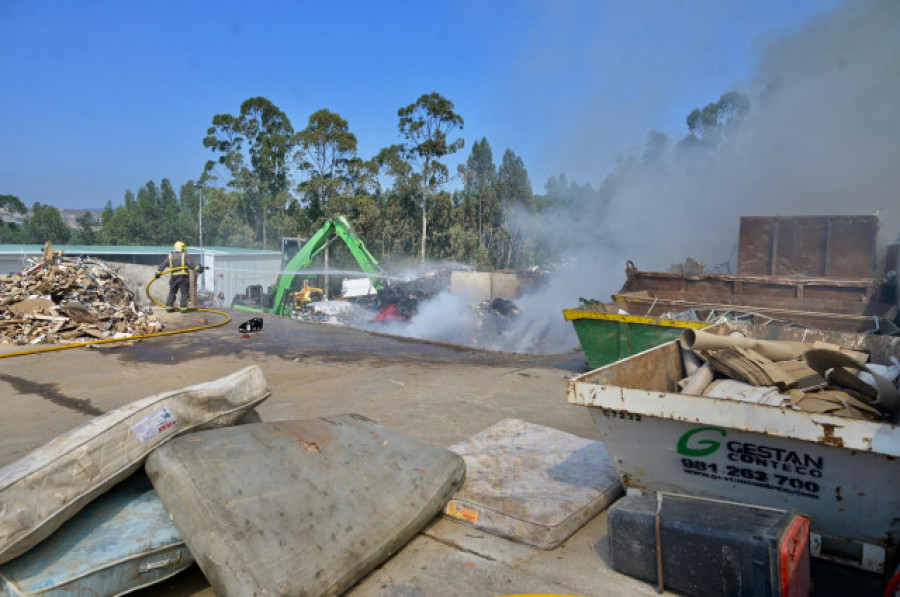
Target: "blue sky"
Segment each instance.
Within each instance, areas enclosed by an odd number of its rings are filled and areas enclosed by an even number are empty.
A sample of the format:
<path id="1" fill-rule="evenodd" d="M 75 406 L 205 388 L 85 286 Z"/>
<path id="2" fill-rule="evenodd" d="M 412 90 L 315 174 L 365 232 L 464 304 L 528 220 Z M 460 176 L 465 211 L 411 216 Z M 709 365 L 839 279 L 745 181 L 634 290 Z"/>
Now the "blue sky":
<path id="1" fill-rule="evenodd" d="M 360 155 L 366 159 L 397 139 L 397 109 L 434 90 L 451 100 L 465 121 L 466 148 L 457 156 L 464 161 L 474 140 L 487 137 L 497 164 L 508 147 L 522 157 L 536 192 L 542 192 L 547 176 L 562 172 L 581 183 L 599 184 L 619 154 L 640 150 L 651 128 L 677 138 L 685 135 L 685 114 L 735 88 L 750 93 L 749 83 L 765 45 L 842 4 L 837 0 L 718 0 L 370 2 L 230 1 L 206 2 L 42 1 L 4 0 L 0 5 L 0 73 L 0 194 L 15 194 L 29 206 L 36 201 L 66 209 L 120 203 L 126 191 L 168 177 L 176 187 L 198 177 L 211 154 L 201 143 L 215 113 L 237 113 L 242 100 L 263 95 L 284 111 L 299 131 L 313 112 L 324 107 L 342 115 L 358 138 Z"/>

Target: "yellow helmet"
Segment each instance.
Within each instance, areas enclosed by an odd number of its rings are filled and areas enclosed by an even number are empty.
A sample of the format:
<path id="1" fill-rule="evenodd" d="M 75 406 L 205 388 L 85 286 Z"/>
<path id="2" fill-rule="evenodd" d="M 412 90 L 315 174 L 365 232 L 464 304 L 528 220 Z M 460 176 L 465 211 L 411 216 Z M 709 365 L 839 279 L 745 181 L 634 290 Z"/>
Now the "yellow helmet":
<path id="1" fill-rule="evenodd" d="M 185 243 L 181 241 L 177 241 L 174 245 L 174 250 L 179 251 L 186 251 L 186 247 Z"/>

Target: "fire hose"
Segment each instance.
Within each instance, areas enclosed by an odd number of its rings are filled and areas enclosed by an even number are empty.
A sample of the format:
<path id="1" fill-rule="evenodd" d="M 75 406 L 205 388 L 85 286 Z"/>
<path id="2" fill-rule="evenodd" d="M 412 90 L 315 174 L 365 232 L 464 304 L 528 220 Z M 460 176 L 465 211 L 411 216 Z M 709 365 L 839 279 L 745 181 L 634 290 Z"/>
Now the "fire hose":
<path id="1" fill-rule="evenodd" d="M 10 353 L 0 354 L 0 358 L 14 357 L 95 345 L 119 342 L 126 342 L 140 339 L 167 336 L 209 329 L 225 325 L 232 320 L 230 315 L 222 311 L 203 308 L 194 308 L 191 312 L 199 312 L 214 313 L 225 318 L 221 321 L 210 324 L 175 330 L 162 331 L 124 337 L 94 339 L 87 341 L 61 345 L 57 345 Z M 155 277 L 148 281 L 145 290 L 148 299 L 157 306 L 165 307 L 167 306 L 154 299 L 150 293 L 151 285 L 159 278 Z M 161 275 L 188 268 L 183 266 L 168 269 L 159 273 Z"/>

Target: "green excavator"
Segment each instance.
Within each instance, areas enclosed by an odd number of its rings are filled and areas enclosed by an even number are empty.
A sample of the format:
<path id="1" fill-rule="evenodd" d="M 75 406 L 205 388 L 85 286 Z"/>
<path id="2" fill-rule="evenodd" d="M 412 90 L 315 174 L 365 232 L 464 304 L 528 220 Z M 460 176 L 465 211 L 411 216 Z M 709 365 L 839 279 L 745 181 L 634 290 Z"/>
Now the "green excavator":
<path id="1" fill-rule="evenodd" d="M 316 257 L 334 241 L 339 239 L 344 242 L 364 273 L 368 274 L 374 285 L 376 279 L 384 273 L 374 256 L 370 253 L 344 216 L 338 216 L 327 220 L 312 236 L 306 243 L 298 247 L 296 253 L 292 254 L 290 247 L 283 243 L 283 256 L 282 271 L 271 294 L 272 299 L 270 304 L 255 306 L 236 304 L 231 305 L 245 310 L 273 313 L 280 315 L 289 315 L 294 303 L 294 291 L 303 289 L 294 288 L 295 277 L 302 274 L 302 269 L 308 267 Z"/>

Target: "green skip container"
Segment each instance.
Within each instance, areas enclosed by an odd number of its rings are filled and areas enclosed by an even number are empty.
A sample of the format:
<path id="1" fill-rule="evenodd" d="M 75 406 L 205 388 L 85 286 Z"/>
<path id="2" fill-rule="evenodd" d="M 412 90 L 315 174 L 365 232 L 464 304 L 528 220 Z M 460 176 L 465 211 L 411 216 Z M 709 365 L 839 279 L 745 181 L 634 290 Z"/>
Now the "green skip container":
<path id="1" fill-rule="evenodd" d="M 684 329 L 703 329 L 709 327 L 711 323 L 655 317 L 647 317 L 604 312 L 583 308 L 563 309 L 565 319 L 572 322 L 587 360 L 592 368 L 600 368 L 624 358 L 653 348 L 678 338 Z"/>

